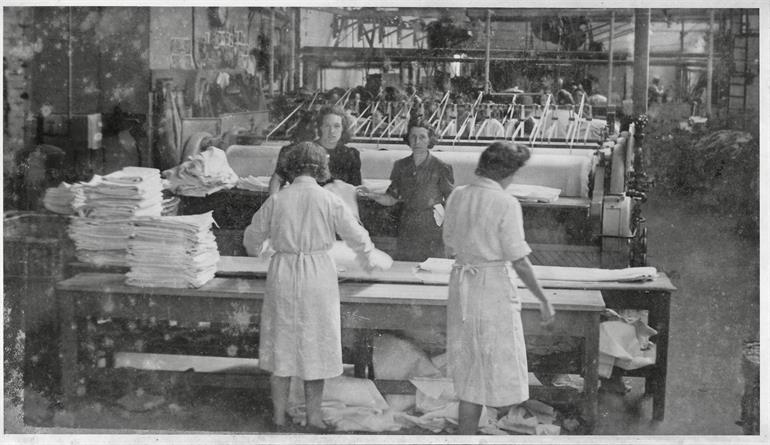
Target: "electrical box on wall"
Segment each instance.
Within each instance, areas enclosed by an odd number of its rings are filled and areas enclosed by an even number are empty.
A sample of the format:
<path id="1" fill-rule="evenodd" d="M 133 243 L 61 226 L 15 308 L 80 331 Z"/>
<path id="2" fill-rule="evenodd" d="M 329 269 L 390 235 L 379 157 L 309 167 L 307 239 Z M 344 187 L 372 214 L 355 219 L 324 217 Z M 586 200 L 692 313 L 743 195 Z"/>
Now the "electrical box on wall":
<path id="1" fill-rule="evenodd" d="M 632 205 L 633 200 L 629 197 L 624 195 L 609 195 L 604 197 L 603 205 L 602 232 L 602 236 L 627 237 L 632 237 L 630 224 Z"/>
<path id="2" fill-rule="evenodd" d="M 87 115 L 87 142 L 88 148 L 93 150 L 100 149 L 102 145 L 102 118 L 101 114 L 97 113 Z"/>

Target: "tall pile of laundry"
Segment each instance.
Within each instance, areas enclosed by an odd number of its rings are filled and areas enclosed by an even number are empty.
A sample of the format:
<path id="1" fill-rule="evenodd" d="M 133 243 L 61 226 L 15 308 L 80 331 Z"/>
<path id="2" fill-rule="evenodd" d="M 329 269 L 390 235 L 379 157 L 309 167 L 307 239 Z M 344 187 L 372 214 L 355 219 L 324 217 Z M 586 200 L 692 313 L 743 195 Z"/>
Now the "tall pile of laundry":
<path id="1" fill-rule="evenodd" d="M 200 215 L 169 216 L 131 220 L 134 231 L 128 246 L 128 257 L 130 269 L 127 275 L 127 284 L 136 286 L 149 287 L 198 288 L 213 278 L 220 257 L 215 239 L 211 229 L 214 222 L 211 211 Z"/>
<path id="2" fill-rule="evenodd" d="M 126 167 L 121 170 L 102 176 L 96 175 L 90 182 L 78 184 L 84 200 L 78 209 L 79 216 L 71 217 L 68 233 L 75 243 L 77 260 L 100 266 L 128 266 L 127 253 L 128 241 L 133 229 L 131 223 L 132 218 L 151 217 L 160 217 L 162 210 L 162 184 L 159 170 L 154 168 L 134 167 Z"/>

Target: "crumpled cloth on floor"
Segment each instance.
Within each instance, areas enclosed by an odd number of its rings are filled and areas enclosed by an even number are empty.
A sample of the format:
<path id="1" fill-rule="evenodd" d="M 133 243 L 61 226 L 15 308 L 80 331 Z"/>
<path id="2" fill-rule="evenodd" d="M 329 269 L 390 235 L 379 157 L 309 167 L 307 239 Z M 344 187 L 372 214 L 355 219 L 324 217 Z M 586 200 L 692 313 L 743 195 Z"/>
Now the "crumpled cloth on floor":
<path id="1" fill-rule="evenodd" d="M 349 377 L 345 375 L 325 380 L 322 407 L 323 421 L 338 431 L 363 431 L 367 432 L 394 431 L 401 429 L 401 425 L 394 420 L 394 413 L 390 411 L 388 404 L 371 380 Z M 302 424 L 306 423 L 306 415 L 303 380 L 292 377 L 290 385 L 289 408 L 287 412 L 295 423 Z"/>
<path id="2" fill-rule="evenodd" d="M 190 159 L 183 162 L 179 165 L 163 171 L 163 178 L 168 181 L 168 189 L 177 195 L 203 197 L 220 190 L 234 187 L 238 181 L 238 176 L 229 165 L 225 152 L 217 147 L 211 147 L 197 154 L 190 156 Z"/>
<path id="3" fill-rule="evenodd" d="M 506 415 L 499 419 L 495 425 L 498 428 L 503 430 L 532 435 L 560 435 L 560 426 L 552 424 L 556 418 L 553 408 L 542 402 L 530 399 L 518 405 L 511 407 Z"/>
<path id="4" fill-rule="evenodd" d="M 625 370 L 632 370 L 655 364 L 656 356 L 656 347 L 649 339 L 658 332 L 648 326 L 640 319 L 630 320 L 620 319 L 602 322 L 600 326 L 599 351 L 599 377 L 608 378 L 612 375 L 613 365 Z"/>
<path id="5" fill-rule="evenodd" d="M 389 334 L 384 334 L 373 337 L 373 365 L 377 378 L 388 380 L 405 380 L 416 377 L 441 377 L 441 372 L 432 362 L 428 355 L 409 340 L 396 337 Z"/>
<path id="6" fill-rule="evenodd" d="M 395 418 L 406 426 L 415 425 L 435 433 L 454 430 L 459 421 L 459 400 L 456 395 L 452 379 L 448 378 L 414 378 L 409 381 L 416 386 L 415 411 L 422 415 L 413 415 L 406 413 L 398 413 Z M 479 428 L 482 433 L 499 435 L 508 434 L 505 430 L 531 434 L 559 434 L 560 428 L 556 425 L 552 425 L 555 418 L 554 408 L 533 399 L 511 408 L 505 417 L 498 419 L 498 412 L 495 408 L 483 406 L 479 422 Z"/>

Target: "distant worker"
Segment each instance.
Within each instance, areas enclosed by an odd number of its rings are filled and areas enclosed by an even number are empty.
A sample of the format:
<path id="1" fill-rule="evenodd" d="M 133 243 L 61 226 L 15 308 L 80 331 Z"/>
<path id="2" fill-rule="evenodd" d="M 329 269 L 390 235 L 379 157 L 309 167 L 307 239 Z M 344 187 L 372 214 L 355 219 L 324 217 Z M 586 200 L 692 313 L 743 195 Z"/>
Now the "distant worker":
<path id="1" fill-rule="evenodd" d="M 665 93 L 665 89 L 661 84 L 661 80 L 659 76 L 653 76 L 651 84 L 648 88 L 648 105 L 655 103 L 661 103 L 664 101 Z"/>

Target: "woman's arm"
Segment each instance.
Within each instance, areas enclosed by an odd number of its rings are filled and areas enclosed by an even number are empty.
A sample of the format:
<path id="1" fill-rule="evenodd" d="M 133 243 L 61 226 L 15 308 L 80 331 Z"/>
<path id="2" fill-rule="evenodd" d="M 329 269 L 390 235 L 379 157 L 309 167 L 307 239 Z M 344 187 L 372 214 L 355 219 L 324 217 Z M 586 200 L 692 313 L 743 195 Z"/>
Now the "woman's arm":
<path id="1" fill-rule="evenodd" d="M 268 198 L 252 218 L 251 224 L 245 229 L 243 239 L 243 244 L 249 256 L 259 256 L 262 252 L 264 246 L 264 242 L 269 238 L 270 228 L 270 222 L 272 217 L 273 199 Z"/>
<path id="2" fill-rule="evenodd" d="M 365 195 L 381 205 L 386 206 L 392 206 L 398 203 L 400 201 L 391 195 L 386 193 L 381 194 L 377 193 L 370 193 Z"/>
<path id="3" fill-rule="evenodd" d="M 535 275 L 530 261 L 527 256 L 512 262 L 512 266 L 527 287 L 540 302 L 541 321 L 545 325 L 550 325 L 553 321 L 555 315 L 555 311 L 552 305 L 545 295 L 541 286 Z"/>
<path id="4" fill-rule="evenodd" d="M 271 177 L 269 183 L 269 195 L 273 195 L 279 191 L 285 182 L 283 177 L 281 177 L 276 171 Z"/>

